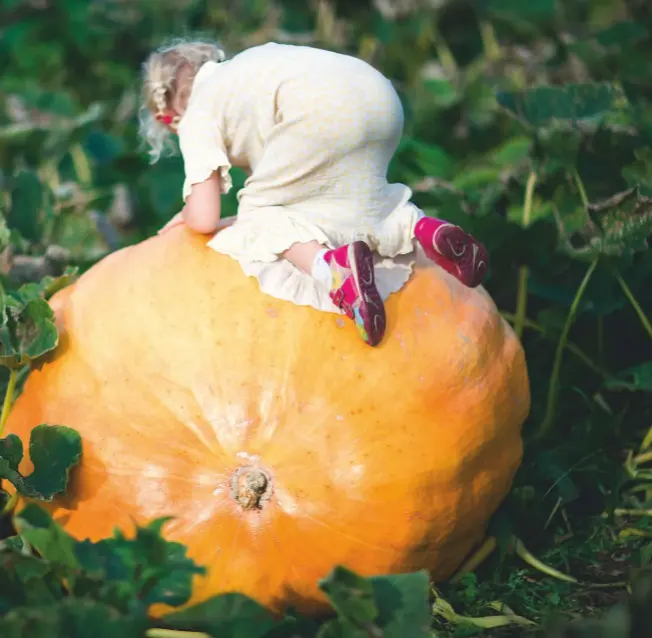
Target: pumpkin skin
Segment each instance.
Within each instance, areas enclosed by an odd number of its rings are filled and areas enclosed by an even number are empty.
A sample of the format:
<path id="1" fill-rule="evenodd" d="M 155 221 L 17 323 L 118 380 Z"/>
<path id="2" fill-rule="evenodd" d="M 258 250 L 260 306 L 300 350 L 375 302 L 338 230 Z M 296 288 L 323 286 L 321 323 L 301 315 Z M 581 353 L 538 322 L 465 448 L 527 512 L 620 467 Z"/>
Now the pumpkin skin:
<path id="1" fill-rule="evenodd" d="M 41 370 L 32 372 L 11 414 L 7 430 L 27 439 L 32 428 L 41 423 L 68 425 L 81 432 L 83 461 L 72 473 L 68 492 L 46 507 L 75 538 L 102 539 L 117 527 L 130 535 L 135 521 L 143 524 L 163 515 L 176 517 L 165 527 L 165 537 L 187 544 L 190 556 L 209 571 L 195 579 L 192 604 L 226 591 L 240 591 L 279 612 L 290 604 L 309 614 L 323 610 L 325 601 L 316 584 L 338 563 L 365 575 L 428 569 L 436 582 L 448 578 L 484 535 L 487 522 L 509 490 L 522 456 L 521 426 L 530 408 L 529 383 L 522 346 L 483 288 L 470 289 L 420 256 L 411 282 L 387 301 L 388 331 L 380 348 L 366 347 L 348 319 L 262 295 L 255 280 L 244 275 L 238 263 L 205 247 L 206 239 L 181 227 L 109 255 L 51 300 L 61 333 L 60 346 Z M 268 480 L 263 497 L 257 498 L 255 480 Z M 27 458 L 21 469 L 31 471 Z"/>

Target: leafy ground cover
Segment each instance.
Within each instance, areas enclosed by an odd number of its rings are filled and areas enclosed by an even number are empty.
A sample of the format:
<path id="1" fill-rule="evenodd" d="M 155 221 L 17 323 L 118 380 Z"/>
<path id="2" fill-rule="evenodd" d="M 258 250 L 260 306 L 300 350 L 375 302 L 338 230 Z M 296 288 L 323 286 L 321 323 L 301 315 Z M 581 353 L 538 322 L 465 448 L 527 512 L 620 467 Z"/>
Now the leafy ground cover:
<path id="1" fill-rule="evenodd" d="M 477 561 L 451 582 L 432 590 L 423 574 L 366 580 L 339 568 L 321 583 L 338 615 L 324 624 L 292 616 L 278 622 L 247 598 L 225 597 L 157 624 L 147 613 L 154 602 L 180 603 L 187 598 L 190 575 L 203 568 L 186 559 L 183 548 L 164 541 L 164 521 L 154 522 L 130 541 L 120 536 L 95 544 L 74 542 L 35 506 L 3 521 L 0 580 L 0 635 L 82 636 L 90 624 L 97 635 L 158 637 L 369 636 L 652 636 L 652 296 L 650 292 L 652 217 L 652 10 L 647 0 L 500 0 L 423 2 L 399 0 L 377 2 L 234 0 L 227 2 L 152 0 L 1 0 L 0 5 L 0 167 L 1 251 L 0 356 L 7 393 L 1 425 L 26 375 L 56 345 L 57 336 L 46 299 L 62 284 L 112 250 L 150 235 L 179 209 L 182 173 L 178 156 L 150 167 L 137 141 L 138 65 L 166 34 L 217 33 L 230 52 L 267 40 L 307 43 L 353 53 L 375 64 L 396 82 L 406 109 L 406 134 L 391 168 L 391 178 L 411 184 L 420 207 L 463 225 L 486 243 L 493 259 L 486 287 L 524 342 L 531 378 L 534 406 L 525 427 L 526 455 L 512 493 L 492 522 L 489 538 Z M 65 488 L 68 470 L 79 459 L 79 440 L 64 427 L 41 429 L 28 446 L 37 471 L 27 478 L 16 471 L 26 443 L 7 436 L 0 441 L 0 478 L 44 501 Z M 55 465 L 44 459 L 44 448 L 60 450 Z M 228 215 L 236 214 L 234 192 L 224 206 Z M 241 187 L 244 176 L 235 170 L 233 183 Z M 9 510 L 12 501 L 5 493 L 1 506 Z"/>

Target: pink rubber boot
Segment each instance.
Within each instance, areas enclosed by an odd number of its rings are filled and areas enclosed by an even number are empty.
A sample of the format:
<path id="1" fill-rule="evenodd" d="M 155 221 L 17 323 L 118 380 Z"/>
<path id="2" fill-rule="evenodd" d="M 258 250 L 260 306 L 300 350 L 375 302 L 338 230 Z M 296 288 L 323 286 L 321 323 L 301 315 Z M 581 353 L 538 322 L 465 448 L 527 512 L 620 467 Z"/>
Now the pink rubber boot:
<path id="1" fill-rule="evenodd" d="M 424 217 L 417 222 L 415 229 L 415 237 L 422 247 L 427 257 L 436 263 L 469 287 L 476 287 L 482 283 L 488 267 L 488 253 L 484 245 L 459 227 L 443 220 L 428 217 Z"/>
<path id="2" fill-rule="evenodd" d="M 372 253 L 367 244 L 361 241 L 355 242 L 327 252 L 324 257 L 332 272 L 333 284 L 329 294 L 334 303 L 354 322 L 363 341 L 371 346 L 376 346 L 383 338 L 386 326 L 386 315 L 383 301 L 376 287 Z"/>

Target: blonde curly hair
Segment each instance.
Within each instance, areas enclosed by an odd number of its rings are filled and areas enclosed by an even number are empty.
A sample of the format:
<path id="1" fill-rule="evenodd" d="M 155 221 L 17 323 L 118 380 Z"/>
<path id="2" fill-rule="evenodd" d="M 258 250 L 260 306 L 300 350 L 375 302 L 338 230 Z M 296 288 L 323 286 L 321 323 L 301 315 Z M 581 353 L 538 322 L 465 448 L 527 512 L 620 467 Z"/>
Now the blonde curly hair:
<path id="1" fill-rule="evenodd" d="M 143 65 L 142 103 L 140 110 L 139 127 L 141 137 L 148 146 L 151 163 L 155 163 L 167 150 L 174 150 L 169 129 L 166 125 L 164 114 L 169 108 L 177 88 L 176 81 L 179 71 L 185 67 L 190 67 L 193 78 L 202 65 L 208 61 L 221 62 L 225 60 L 225 53 L 216 43 L 194 40 L 190 41 L 176 40 L 152 52 Z M 174 127 L 177 121 L 166 122 Z"/>

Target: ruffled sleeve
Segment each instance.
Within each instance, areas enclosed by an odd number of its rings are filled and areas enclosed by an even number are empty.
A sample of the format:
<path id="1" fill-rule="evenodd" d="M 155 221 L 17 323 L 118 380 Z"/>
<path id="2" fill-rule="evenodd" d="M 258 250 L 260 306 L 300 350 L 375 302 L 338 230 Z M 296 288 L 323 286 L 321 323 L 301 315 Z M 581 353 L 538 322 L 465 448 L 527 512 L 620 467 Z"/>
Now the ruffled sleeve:
<path id="1" fill-rule="evenodd" d="M 184 160 L 185 178 L 183 189 L 183 196 L 184 202 L 190 194 L 192 185 L 205 181 L 214 171 L 219 170 L 221 178 L 221 190 L 223 194 L 228 193 L 232 187 L 232 181 L 229 171 L 231 165 L 226 151 L 222 133 L 219 128 L 216 114 L 212 112 L 210 105 L 201 100 L 201 96 L 197 94 L 197 99 L 192 99 L 179 125 L 178 132 L 180 149 Z"/>

